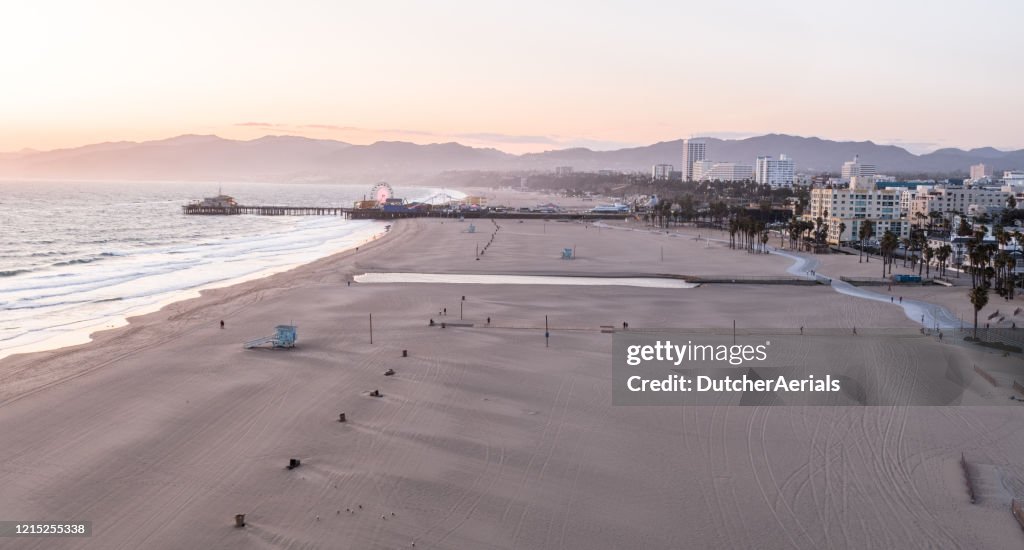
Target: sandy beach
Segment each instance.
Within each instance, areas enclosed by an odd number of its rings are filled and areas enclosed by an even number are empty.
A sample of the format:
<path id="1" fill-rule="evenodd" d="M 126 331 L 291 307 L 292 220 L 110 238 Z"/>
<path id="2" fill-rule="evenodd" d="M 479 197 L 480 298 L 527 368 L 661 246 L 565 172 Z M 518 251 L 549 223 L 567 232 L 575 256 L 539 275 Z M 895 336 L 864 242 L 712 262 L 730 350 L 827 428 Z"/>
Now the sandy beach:
<path id="1" fill-rule="evenodd" d="M 273 277 L 210 291 L 94 336 L 91 344 L 0 360 L 0 519 L 93 521 L 91 538 L 0 539 L 0 548 L 525 548 L 1005 548 L 1019 545 L 1024 536 L 1008 510 L 1011 497 L 1024 496 L 1022 410 L 1007 403 L 1020 360 L 921 336 L 909 347 L 903 340 L 921 327 L 895 305 L 841 294 L 826 285 L 711 284 L 679 289 L 629 287 L 476 284 L 350 283 L 354 275 L 395 272 L 602 276 L 789 277 L 791 258 L 732 250 L 694 230 L 653 231 L 636 221 L 611 228 L 551 221 L 487 220 L 398 220 L 386 238 Z M 699 407 L 611 406 L 611 337 L 601 326 L 724 330 L 735 321 L 743 329 L 877 329 L 876 362 L 926 370 L 932 353 L 983 366 L 1001 382 L 996 388 L 976 376 L 968 388 L 970 407 Z M 293 350 L 243 350 L 242 344 L 288 321 L 298 325 L 299 345 Z M 908 289 L 905 296 L 969 309 L 964 288 Z M 979 500 L 970 504 L 959 462 L 966 452 Z M 855 257 L 827 257 L 818 269 L 827 274 L 858 263 Z M 248 526 L 235 529 L 233 515 L 245 513 Z M 430 327 L 430 319 L 473 326 Z M 575 248 L 576 259 L 560 260 L 562 248 Z M 301 458 L 302 467 L 286 470 L 289 458 Z M 545 346 L 545 315 L 552 328 Z"/>

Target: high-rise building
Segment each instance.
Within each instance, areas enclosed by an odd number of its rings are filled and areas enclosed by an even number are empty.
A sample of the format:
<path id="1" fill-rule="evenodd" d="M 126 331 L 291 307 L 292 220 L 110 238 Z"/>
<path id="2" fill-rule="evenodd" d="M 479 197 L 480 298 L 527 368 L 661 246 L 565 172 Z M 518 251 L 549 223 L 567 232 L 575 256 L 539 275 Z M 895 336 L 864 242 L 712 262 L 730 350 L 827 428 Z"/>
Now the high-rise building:
<path id="1" fill-rule="evenodd" d="M 556 166 L 555 169 L 555 176 L 567 176 L 573 173 L 573 166 Z"/>
<path id="2" fill-rule="evenodd" d="M 703 140 L 687 139 L 683 141 L 683 147 L 681 171 L 683 177 L 683 181 L 695 181 L 693 170 L 693 162 L 706 160 L 706 144 Z"/>
<path id="3" fill-rule="evenodd" d="M 674 167 L 669 164 L 657 164 L 652 166 L 652 178 L 656 180 L 666 180 L 670 179 L 673 171 L 674 171 Z"/>
<path id="4" fill-rule="evenodd" d="M 970 166 L 970 180 L 980 180 L 984 178 L 988 177 L 992 175 L 992 169 L 984 164 L 982 163 Z"/>
<path id="5" fill-rule="evenodd" d="M 854 160 L 845 162 L 842 168 L 841 176 L 844 181 L 849 182 L 852 177 L 872 177 L 876 174 L 876 169 L 875 165 L 866 164 L 859 162 L 859 156 L 855 156 Z"/>
<path id="6" fill-rule="evenodd" d="M 767 184 L 773 187 L 791 187 L 794 183 L 794 167 L 793 160 L 782 153 L 777 160 L 769 156 L 758 156 L 755 166 L 755 181 L 760 184 Z"/>

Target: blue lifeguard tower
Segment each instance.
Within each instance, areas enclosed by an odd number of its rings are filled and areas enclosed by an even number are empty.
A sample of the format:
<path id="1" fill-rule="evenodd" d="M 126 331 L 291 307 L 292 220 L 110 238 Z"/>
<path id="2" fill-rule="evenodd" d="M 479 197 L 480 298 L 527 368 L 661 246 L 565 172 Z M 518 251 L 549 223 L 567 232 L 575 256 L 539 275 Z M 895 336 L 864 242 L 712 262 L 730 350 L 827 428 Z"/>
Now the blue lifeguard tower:
<path id="1" fill-rule="evenodd" d="M 293 348 L 297 339 L 297 327 L 294 325 L 279 325 L 275 327 L 275 335 L 259 338 L 245 343 L 243 347 L 249 349 L 263 346 L 268 344 L 273 348 Z"/>
<path id="2" fill-rule="evenodd" d="M 566 260 L 570 260 L 574 258 L 574 249 L 572 248 L 564 248 L 562 252 L 562 254 L 561 259 Z"/>

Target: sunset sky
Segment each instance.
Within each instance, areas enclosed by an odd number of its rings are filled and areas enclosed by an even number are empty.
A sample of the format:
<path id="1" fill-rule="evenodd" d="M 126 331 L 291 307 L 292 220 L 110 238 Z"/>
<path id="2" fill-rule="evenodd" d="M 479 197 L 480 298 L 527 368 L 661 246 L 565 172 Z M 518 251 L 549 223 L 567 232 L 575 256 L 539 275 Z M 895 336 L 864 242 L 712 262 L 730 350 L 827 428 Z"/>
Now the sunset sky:
<path id="1" fill-rule="evenodd" d="M 189 132 L 247 139 L 269 134 L 288 134 L 365 143 L 381 140 L 452 141 L 519 152 L 579 146 L 606 149 L 699 135 L 742 137 L 769 132 L 893 143 L 919 153 L 946 146 L 1024 148 L 1024 46 L 1017 24 L 1024 19 L 1024 1 L 1008 0 L 939 3 L 920 1 L 861 1 L 853 8 L 822 1 L 615 2 L 581 1 L 514 2 L 170 1 L 56 1 L 6 2 L 0 11 L 0 151 L 59 148 L 104 141 L 159 139 Z"/>

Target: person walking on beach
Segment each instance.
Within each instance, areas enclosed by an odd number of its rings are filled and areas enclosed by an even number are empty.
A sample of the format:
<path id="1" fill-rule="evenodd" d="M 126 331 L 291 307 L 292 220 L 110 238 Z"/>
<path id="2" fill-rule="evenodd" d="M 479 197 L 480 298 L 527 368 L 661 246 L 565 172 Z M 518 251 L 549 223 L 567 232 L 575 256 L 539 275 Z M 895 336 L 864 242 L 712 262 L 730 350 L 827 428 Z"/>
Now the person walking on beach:
<path id="1" fill-rule="evenodd" d="M 225 323 L 222 319 L 220 322 L 220 328 L 223 329 L 225 328 Z"/>
<path id="2" fill-rule="evenodd" d="M 443 310 L 443 313 L 446 317 L 447 313 L 447 309 L 445 307 Z"/>
<path id="3" fill-rule="evenodd" d="M 902 305 L 903 298 L 901 295 L 899 298 L 899 303 L 901 303 Z"/>

